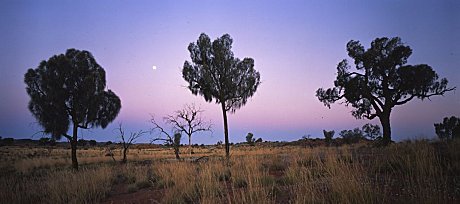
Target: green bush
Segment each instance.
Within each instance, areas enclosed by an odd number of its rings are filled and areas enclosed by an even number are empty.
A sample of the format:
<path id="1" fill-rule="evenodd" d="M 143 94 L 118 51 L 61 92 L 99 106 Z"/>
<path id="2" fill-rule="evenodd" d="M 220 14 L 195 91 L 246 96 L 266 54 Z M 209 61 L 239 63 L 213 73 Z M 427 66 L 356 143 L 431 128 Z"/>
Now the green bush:
<path id="1" fill-rule="evenodd" d="M 436 133 L 441 140 L 450 140 L 458 138 L 460 138 L 460 118 L 454 117 L 456 116 L 451 116 L 450 118 L 446 117 L 444 118 L 442 123 L 436 123 L 434 124 Z"/>
<path id="2" fill-rule="evenodd" d="M 357 143 L 362 139 L 364 138 L 363 133 L 359 128 L 356 128 L 352 130 L 342 130 L 339 135 L 343 138 L 343 140 L 346 144 L 350 144 Z"/>

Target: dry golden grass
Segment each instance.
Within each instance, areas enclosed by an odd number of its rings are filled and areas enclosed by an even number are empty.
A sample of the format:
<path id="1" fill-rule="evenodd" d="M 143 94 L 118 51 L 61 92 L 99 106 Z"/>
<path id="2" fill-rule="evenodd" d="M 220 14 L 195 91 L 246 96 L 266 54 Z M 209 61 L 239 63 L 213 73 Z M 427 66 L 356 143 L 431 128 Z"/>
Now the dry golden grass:
<path id="1" fill-rule="evenodd" d="M 2 177 L 0 180 L 0 185 L 5 187 L 0 192 L 1 201 L 7 203 L 93 203 L 97 202 L 106 196 L 106 194 L 110 191 L 112 175 L 112 169 L 107 167 L 99 167 L 90 169 L 84 168 L 77 172 L 70 170 L 58 170 L 38 171 L 32 174 L 20 175 L 16 175 L 12 177 Z"/>
<path id="2" fill-rule="evenodd" d="M 96 203 L 109 199 L 112 191 L 119 186 L 127 186 L 128 192 L 135 192 L 143 188 L 153 189 L 144 193 L 157 193 L 158 202 L 165 203 L 390 203 L 394 202 L 425 203 L 454 203 L 460 201 L 460 180 L 458 176 L 460 169 L 460 142 L 432 144 L 426 141 L 394 144 L 385 148 L 373 148 L 362 145 L 353 146 L 308 148 L 295 146 L 273 147 L 244 146 L 232 148 L 231 161 L 227 163 L 223 158 L 224 153 L 222 148 L 194 148 L 193 157 L 209 156 L 209 160 L 204 162 L 175 161 L 173 151 L 167 148 L 149 149 L 131 149 L 128 156 L 129 163 L 125 165 L 114 164 L 111 157 L 106 157 L 105 149 L 97 148 L 79 151 L 80 172 L 70 170 L 69 150 L 65 149 L 17 148 L 0 149 L 0 153 L 2 157 L 0 185 L 6 187 L 0 189 L 0 203 Z M 119 151 L 115 151 L 115 157 L 119 160 L 121 155 Z M 181 157 L 188 158 L 189 154 L 185 153 Z"/>

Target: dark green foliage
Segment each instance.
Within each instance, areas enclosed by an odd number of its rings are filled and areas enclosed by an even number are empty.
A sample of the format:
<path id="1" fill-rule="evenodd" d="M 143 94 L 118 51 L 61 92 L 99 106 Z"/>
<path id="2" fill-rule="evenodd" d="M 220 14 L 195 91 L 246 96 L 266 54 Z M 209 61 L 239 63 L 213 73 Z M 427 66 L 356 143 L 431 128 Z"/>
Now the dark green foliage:
<path id="1" fill-rule="evenodd" d="M 41 138 L 38 140 L 39 144 L 44 146 L 45 145 L 49 142 L 50 138 L 46 138 L 44 137 L 42 138 Z"/>
<path id="2" fill-rule="evenodd" d="M 171 134 L 166 131 L 157 123 L 153 117 L 152 117 L 151 121 L 154 126 L 156 126 L 151 131 L 158 130 L 160 131 L 160 135 L 159 137 L 152 140 L 153 141 L 151 142 L 160 140 L 164 141 L 164 145 L 167 146 L 173 147 L 176 159 L 179 160 L 180 160 L 180 150 L 181 144 L 180 142 L 182 137 L 181 132 L 175 132 L 171 137 Z M 167 138 L 162 138 L 161 135 L 163 135 Z M 199 145 L 197 144 L 193 145 L 197 147 Z"/>
<path id="3" fill-rule="evenodd" d="M 207 102 L 215 102 L 221 104 L 224 121 L 224 125 L 226 152 L 227 159 L 229 156 L 229 142 L 228 138 L 227 111 L 234 112 L 246 104 L 248 98 L 252 97 L 260 83 L 260 74 L 254 68 L 254 60 L 251 58 L 245 58 L 241 60 L 235 57 L 231 49 L 233 41 L 230 35 L 226 34 L 212 42 L 206 34 L 202 33 L 196 43 L 190 43 L 188 47 L 190 54 L 191 62 L 185 60 L 182 72 L 184 78 L 188 83 L 188 89 L 195 95 L 202 95 Z"/>
<path id="4" fill-rule="evenodd" d="M 365 137 L 370 140 L 375 140 L 379 138 L 381 138 L 380 126 L 376 125 L 375 125 L 368 123 L 369 124 L 365 124 L 362 128 L 362 131 Z"/>
<path id="5" fill-rule="evenodd" d="M 50 138 L 49 142 L 48 143 L 49 146 L 55 146 L 57 143 L 55 139 L 54 138 Z"/>
<path id="6" fill-rule="evenodd" d="M 344 143 L 348 144 L 352 144 L 357 143 L 362 139 L 364 138 L 363 133 L 359 128 L 356 128 L 352 130 L 342 130 L 339 134 L 342 138 L 344 142 Z"/>
<path id="7" fill-rule="evenodd" d="M 56 144 L 56 140 L 54 138 L 50 138 L 42 137 L 44 138 L 40 138 L 38 141 L 40 145 L 47 146 L 55 146 Z"/>
<path id="8" fill-rule="evenodd" d="M 88 142 L 90 146 L 96 146 L 97 145 L 97 141 L 95 140 L 89 140 Z"/>
<path id="9" fill-rule="evenodd" d="M 175 133 L 174 136 L 174 140 L 172 145 L 175 146 L 180 146 L 180 142 L 182 135 L 179 133 Z"/>
<path id="10" fill-rule="evenodd" d="M 325 139 L 326 144 L 329 145 L 331 144 L 333 136 L 334 136 L 335 132 L 334 130 L 329 131 L 323 130 L 323 132 Z"/>
<path id="11" fill-rule="evenodd" d="M 377 38 L 371 43 L 371 47 L 366 51 L 359 41 L 350 40 L 347 44 L 347 49 L 348 55 L 352 58 L 355 65 L 356 71 L 350 70 L 351 68 L 347 60 L 341 61 L 337 67 L 337 77 L 334 83 L 334 87 L 325 90 L 321 88 L 316 91 L 316 95 L 321 102 L 326 106 L 330 108 L 330 104 L 342 99 L 347 105 L 351 105 L 354 109 L 351 114 L 358 119 L 364 118 L 371 119 L 378 117 L 383 127 L 383 142 L 389 145 L 391 138 L 390 115 L 393 107 L 404 104 L 415 98 L 423 99 L 438 95 L 442 95 L 447 92 L 456 89 L 447 87 L 448 82 L 446 78 L 439 79 L 437 74 L 430 66 L 425 64 L 415 65 L 406 65 L 407 60 L 412 53 L 412 49 L 408 46 L 404 45 L 399 37 L 389 38 L 384 37 L 382 38 Z"/>
<path id="12" fill-rule="evenodd" d="M 88 143 L 88 141 L 83 139 L 79 139 L 77 144 L 79 145 L 77 146 L 86 146 Z"/>
<path id="13" fill-rule="evenodd" d="M 100 127 L 104 128 L 115 119 L 119 112 L 121 107 L 121 100 L 110 90 L 105 90 L 106 86 L 105 71 L 96 61 L 90 52 L 73 49 L 69 49 L 63 54 L 53 56 L 46 61 L 42 61 L 37 68 L 28 70 L 24 77 L 27 92 L 30 97 L 29 108 L 33 115 L 44 129 L 44 133 L 49 134 L 55 139 L 59 139 L 63 136 L 67 138 L 71 143 L 72 149 L 72 159 L 73 167 L 77 169 L 78 165 L 76 158 L 77 132 L 78 128 L 89 128 Z M 72 136 L 68 135 L 69 125 L 73 125 L 73 132 Z"/>
<path id="14" fill-rule="evenodd" d="M 0 142 L 0 143 L 2 146 L 6 145 L 10 145 L 14 144 L 14 138 L 3 138 Z"/>
<path id="15" fill-rule="evenodd" d="M 255 138 L 252 136 L 255 136 L 251 133 L 248 133 L 246 137 L 246 142 L 251 145 L 254 145 L 255 141 Z"/>
<path id="16" fill-rule="evenodd" d="M 444 118 L 442 123 L 435 123 L 434 125 L 435 127 L 435 131 L 439 138 L 443 140 L 449 140 L 456 139 L 460 138 L 460 118 L 453 116 L 449 117 L 451 118 L 447 117 Z"/>
<path id="17" fill-rule="evenodd" d="M 180 148 L 181 144 L 180 143 L 182 136 L 180 132 L 176 132 L 171 138 L 168 134 L 166 141 L 165 139 L 165 145 L 170 146 L 172 146 L 174 150 L 175 156 L 177 160 L 180 160 Z"/>
<path id="18" fill-rule="evenodd" d="M 262 138 L 259 138 L 254 142 L 259 143 L 263 142 Z"/>

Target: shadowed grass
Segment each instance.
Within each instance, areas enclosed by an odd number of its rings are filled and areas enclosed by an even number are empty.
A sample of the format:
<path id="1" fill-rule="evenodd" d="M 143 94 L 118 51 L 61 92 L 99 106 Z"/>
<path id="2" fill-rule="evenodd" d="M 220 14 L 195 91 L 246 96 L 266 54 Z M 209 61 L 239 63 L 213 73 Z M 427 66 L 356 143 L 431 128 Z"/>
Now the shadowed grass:
<path id="1" fill-rule="evenodd" d="M 232 149 L 233 155 L 229 164 L 219 156 L 224 154 L 221 148 L 197 149 L 196 152 L 209 156 L 209 160 L 202 162 L 178 161 L 170 159 L 175 157 L 170 149 L 136 150 L 131 152 L 131 162 L 125 165 L 115 164 L 105 157 L 101 149 L 83 150 L 91 156 L 82 155 L 82 169 L 76 173 L 70 169 L 70 162 L 66 160 L 68 151 L 55 149 L 49 157 L 40 154 L 48 153 L 39 149 L 22 149 L 18 148 L 2 149 L 0 153 L 11 156 L 36 151 L 36 158 L 19 158 L 2 159 L 0 181 L 0 185 L 8 187 L 0 189 L 0 200 L 9 203 L 97 203 L 107 198 L 111 190 L 117 186 L 125 186 L 127 193 L 146 188 L 161 192 L 160 203 L 391 203 L 395 202 L 420 203 L 454 203 L 460 201 L 460 180 L 458 176 L 460 165 L 460 142 L 444 143 L 431 143 L 427 141 L 397 143 L 385 148 L 373 148 L 365 145 L 309 148 L 292 146 L 274 147 L 269 146 L 237 147 Z M 142 162 L 146 157 L 150 162 Z"/>

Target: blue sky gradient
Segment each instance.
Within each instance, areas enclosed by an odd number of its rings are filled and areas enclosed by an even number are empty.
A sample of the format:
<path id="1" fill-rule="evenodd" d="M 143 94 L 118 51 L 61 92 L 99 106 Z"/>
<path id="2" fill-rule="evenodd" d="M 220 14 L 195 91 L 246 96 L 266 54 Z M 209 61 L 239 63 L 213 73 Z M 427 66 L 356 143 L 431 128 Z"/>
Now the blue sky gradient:
<path id="1" fill-rule="evenodd" d="M 117 119 L 105 129 L 95 129 L 81 132 L 82 138 L 117 141 L 115 129 L 118 122 L 122 122 L 128 132 L 152 128 L 148 122 L 152 113 L 158 119 L 179 109 L 186 103 L 196 103 L 205 110 L 204 116 L 215 124 L 213 134 L 206 133 L 195 136 L 193 141 L 197 143 L 214 143 L 223 139 L 222 114 L 218 105 L 206 102 L 199 96 L 194 96 L 185 88 L 186 84 L 181 75 L 181 68 L 185 60 L 189 60 L 188 43 L 196 41 L 202 31 L 214 39 L 228 33 L 234 38 L 233 51 L 238 58 L 251 57 L 255 59 L 255 67 L 261 74 L 262 83 L 254 97 L 249 100 L 248 104 L 229 116 L 230 142 L 242 142 L 249 131 L 266 140 L 296 140 L 307 134 L 321 138 L 323 129 L 340 131 L 360 126 L 370 121 L 354 119 L 350 113 L 351 109 L 339 104 L 326 108 L 315 98 L 315 90 L 321 87 L 332 87 L 337 63 L 348 56 L 344 47 L 349 40 L 359 40 L 367 49 L 373 39 L 384 36 L 391 37 L 398 36 L 414 50 L 408 64 L 428 64 L 434 68 L 440 77 L 448 77 L 451 86 L 460 87 L 460 42 L 460 1 L 398 1 L 394 0 L 374 1 L 177 1 L 104 1 L 3 1 L 0 10 L 1 45 L 0 52 L 0 137 L 29 138 L 40 129 L 27 108 L 28 98 L 22 78 L 28 68 L 36 68 L 41 61 L 72 48 L 90 51 L 107 72 L 107 85 L 122 99 L 122 109 Z M 434 97 L 430 100 L 420 101 L 416 100 L 394 109 L 391 118 L 394 140 L 435 136 L 433 123 L 441 121 L 444 116 L 460 115 L 460 94 L 451 92 L 442 97 Z M 139 140 L 143 143 L 156 135 L 151 135 Z M 158 70 L 152 70 L 153 65 L 157 66 Z M 375 118 L 371 123 L 379 124 Z"/>

